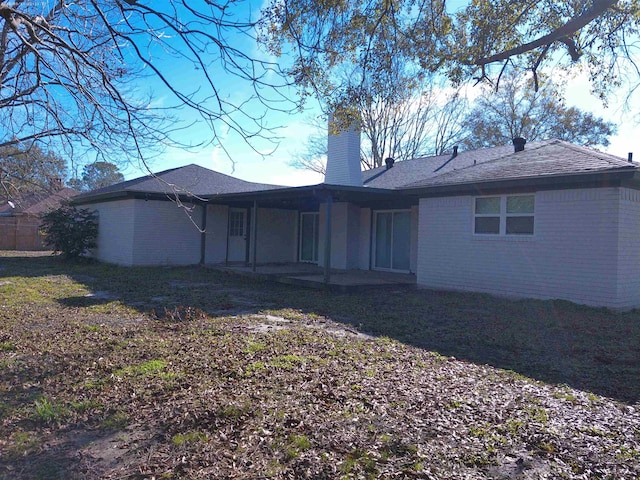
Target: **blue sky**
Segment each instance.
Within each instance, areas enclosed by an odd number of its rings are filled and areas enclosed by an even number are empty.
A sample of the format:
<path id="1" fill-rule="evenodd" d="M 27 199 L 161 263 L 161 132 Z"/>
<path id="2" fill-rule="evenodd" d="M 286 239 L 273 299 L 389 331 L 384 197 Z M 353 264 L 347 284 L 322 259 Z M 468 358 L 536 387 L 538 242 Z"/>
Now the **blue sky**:
<path id="1" fill-rule="evenodd" d="M 179 148 L 168 148 L 160 155 L 147 162 L 152 171 L 159 171 L 193 163 L 251 181 L 289 185 L 296 185 L 321 182 L 323 178 L 287 166 L 295 151 L 299 149 L 313 129 L 306 124 L 306 119 L 318 113 L 316 104 L 309 102 L 304 112 L 296 113 L 268 110 L 258 101 L 247 101 L 251 95 L 253 87 L 250 83 L 228 73 L 217 63 L 213 62 L 207 73 L 213 79 L 223 101 L 228 101 L 235 104 L 244 104 L 243 109 L 254 115 L 265 113 L 265 124 L 275 130 L 265 133 L 271 140 L 253 139 L 250 145 L 237 134 L 221 123 L 217 124 L 217 143 L 207 144 L 214 136 L 209 126 L 197 113 L 184 108 L 173 110 L 174 115 L 190 126 L 176 136 L 181 143 L 197 145 L 204 142 L 205 146 L 187 149 Z M 211 91 L 197 84 L 203 80 L 202 73 L 186 60 L 167 59 L 162 50 L 154 47 L 151 51 L 154 63 L 158 66 L 174 85 L 188 93 L 192 92 L 202 101 Z M 152 106 L 164 108 L 176 104 L 176 100 L 157 79 L 150 75 L 138 84 L 139 95 L 152 94 Z M 277 60 L 244 34 L 232 34 L 227 36 L 228 43 L 254 58 L 270 61 Z M 262 6 L 260 1 L 251 0 L 246 2 L 238 2 L 238 19 L 256 18 Z M 148 173 L 143 166 L 119 163 L 127 180 Z M 292 89 L 280 91 L 290 98 L 296 98 L 296 92 Z"/>
<path id="2" fill-rule="evenodd" d="M 316 174 L 295 169 L 288 164 L 293 156 L 304 148 L 305 139 L 315 130 L 308 123 L 309 118 L 318 114 L 317 105 L 310 101 L 305 110 L 295 114 L 272 111 L 267 112 L 266 120 L 270 126 L 281 127 L 273 134 L 278 139 L 277 144 L 257 141 L 254 146 L 260 153 L 253 150 L 239 137 L 223 128 L 219 133 L 219 138 L 232 158 L 232 162 L 218 144 L 189 150 L 169 148 L 160 156 L 151 162 L 152 170 L 159 171 L 193 163 L 249 181 L 287 185 L 302 185 L 322 182 L 322 177 Z M 611 145 L 604 150 L 609 153 L 626 158 L 628 153 L 638 150 L 636 159 L 640 159 L 640 153 L 636 139 L 640 138 L 640 128 L 634 112 L 625 111 L 625 97 L 622 91 L 619 97 L 611 96 L 608 108 L 604 108 L 601 101 L 590 94 L 588 81 L 585 75 L 580 75 L 570 81 L 567 93 L 567 103 L 592 112 L 618 125 L 618 134 L 611 138 Z M 244 83 L 219 71 L 209 71 L 216 79 L 216 85 L 227 98 L 243 99 L 251 88 L 248 83 Z M 200 122 L 181 133 L 181 139 L 184 143 L 197 142 L 211 138 L 211 134 L 208 126 Z M 270 58 L 266 53 L 259 50 L 245 37 L 237 37 L 232 40 L 240 47 L 262 58 Z M 188 65 L 174 65 L 180 73 L 180 82 L 187 86 L 195 74 Z M 165 100 L 160 88 L 152 82 L 144 86 L 156 91 L 154 101 L 161 105 Z M 126 178 L 133 178 L 146 173 L 139 168 L 129 167 L 124 170 Z M 260 11 L 258 1 L 244 4 L 247 16 Z M 449 8 L 456 10 L 466 1 L 449 2 Z M 251 103 L 246 107 L 258 113 L 262 107 L 256 103 Z M 198 120 L 192 115 L 182 113 L 185 119 Z M 290 94 L 295 95 L 293 89 Z"/>

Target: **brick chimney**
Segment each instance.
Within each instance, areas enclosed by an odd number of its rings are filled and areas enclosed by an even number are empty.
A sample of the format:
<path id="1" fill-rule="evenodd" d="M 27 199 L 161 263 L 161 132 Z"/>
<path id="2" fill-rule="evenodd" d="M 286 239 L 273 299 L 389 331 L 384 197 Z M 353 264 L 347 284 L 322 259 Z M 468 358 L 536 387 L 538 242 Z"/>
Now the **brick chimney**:
<path id="1" fill-rule="evenodd" d="M 324 183 L 333 185 L 362 186 L 362 177 L 360 163 L 360 130 L 358 126 L 353 124 L 347 129 L 336 132 L 333 123 L 333 115 L 329 119 L 328 144 L 327 163 Z"/>

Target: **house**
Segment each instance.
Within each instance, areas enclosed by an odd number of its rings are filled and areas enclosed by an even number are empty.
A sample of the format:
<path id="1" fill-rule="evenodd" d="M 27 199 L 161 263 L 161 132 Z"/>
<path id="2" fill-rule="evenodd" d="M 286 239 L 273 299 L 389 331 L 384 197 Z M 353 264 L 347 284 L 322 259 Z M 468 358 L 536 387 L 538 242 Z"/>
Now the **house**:
<path id="1" fill-rule="evenodd" d="M 300 187 L 281 187 L 247 182 L 193 165 L 158 173 L 81 195 L 74 202 L 98 210 L 100 231 L 95 256 L 100 260 L 125 265 L 246 263 L 253 265 L 269 263 L 308 262 L 324 266 L 327 280 L 331 269 L 381 270 L 416 274 L 417 285 L 431 288 L 463 290 L 531 298 L 560 298 L 591 305 L 621 308 L 640 307 L 640 184 L 637 166 L 630 161 L 558 140 L 529 143 L 515 141 L 514 145 L 421 158 L 394 163 L 391 158 L 382 167 L 360 173 L 359 132 L 352 130 L 329 136 L 327 175 L 323 184 Z M 176 200 L 188 208 L 176 208 Z"/>
<path id="2" fill-rule="evenodd" d="M 44 250 L 48 247 L 44 243 L 44 239 L 40 232 L 41 220 L 41 215 L 52 209 L 59 207 L 61 203 L 69 200 L 80 192 L 63 186 L 61 184 L 52 186 L 51 191 L 32 192 L 24 194 L 10 200 L 6 198 L 0 205 L 0 250 Z"/>

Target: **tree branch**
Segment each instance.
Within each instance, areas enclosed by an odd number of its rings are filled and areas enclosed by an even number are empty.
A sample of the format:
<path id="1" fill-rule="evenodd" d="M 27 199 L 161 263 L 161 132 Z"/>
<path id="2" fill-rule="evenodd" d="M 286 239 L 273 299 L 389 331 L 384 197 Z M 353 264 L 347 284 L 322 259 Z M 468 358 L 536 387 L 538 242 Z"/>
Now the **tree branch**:
<path id="1" fill-rule="evenodd" d="M 584 27 L 592 21 L 602 15 L 616 4 L 618 0 L 595 0 L 590 8 L 582 14 L 572 19 L 552 32 L 533 41 L 488 57 L 476 60 L 473 65 L 482 66 L 531 51 L 543 46 L 548 45 L 556 41 L 560 41 L 566 44 L 570 36 Z M 575 56 L 580 54 L 574 49 L 570 48 L 570 52 L 574 61 L 576 60 Z"/>

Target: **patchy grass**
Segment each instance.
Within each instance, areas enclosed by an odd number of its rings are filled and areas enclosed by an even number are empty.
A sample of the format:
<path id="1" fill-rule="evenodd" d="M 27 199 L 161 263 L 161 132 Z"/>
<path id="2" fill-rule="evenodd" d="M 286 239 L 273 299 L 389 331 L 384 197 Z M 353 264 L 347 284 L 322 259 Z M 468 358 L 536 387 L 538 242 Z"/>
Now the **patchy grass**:
<path id="1" fill-rule="evenodd" d="M 93 263 L 65 264 L 59 257 L 0 254 L 0 478 L 114 479 L 119 478 L 420 478 L 640 478 L 640 384 L 640 314 L 591 309 L 564 302 L 512 301 L 482 295 L 460 294 L 404 289 L 338 294 L 254 281 L 200 268 L 121 268 Z"/>

